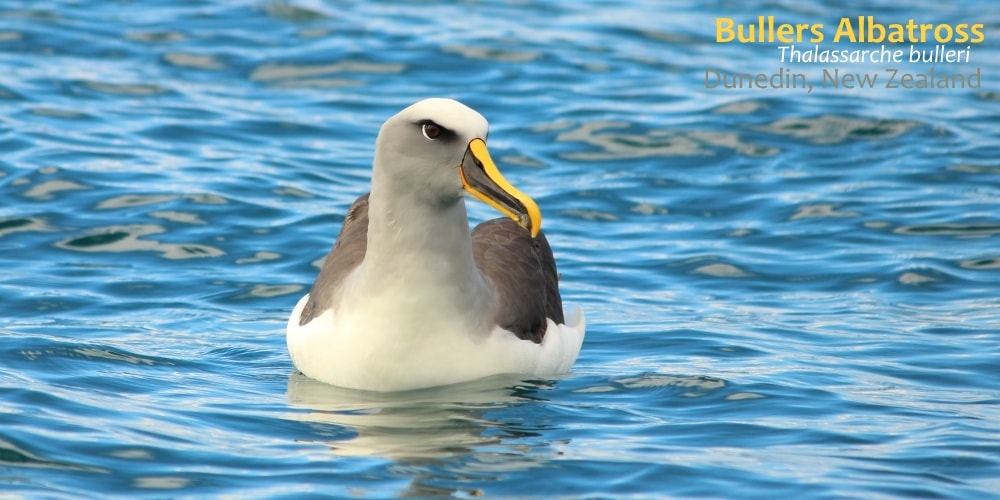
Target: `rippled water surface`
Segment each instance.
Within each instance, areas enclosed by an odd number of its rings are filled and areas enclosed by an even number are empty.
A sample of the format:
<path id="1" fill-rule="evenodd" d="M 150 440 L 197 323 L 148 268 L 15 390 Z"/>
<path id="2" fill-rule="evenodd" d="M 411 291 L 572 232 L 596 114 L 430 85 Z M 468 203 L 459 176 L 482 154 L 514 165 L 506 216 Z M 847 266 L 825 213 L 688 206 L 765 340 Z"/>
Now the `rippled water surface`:
<path id="1" fill-rule="evenodd" d="M 389 3 L 277 0 L 99 2 L 10 0 L 0 3 L 0 478 L 0 491 L 19 496 L 391 496 L 954 497 L 981 498 L 1000 494 L 1000 32 L 1000 13 L 991 4 L 930 2 L 860 11 L 816 2 L 674 6 L 659 2 Z M 284 345 L 284 319 L 313 279 L 352 199 L 366 191 L 374 137 L 384 118 L 426 96 L 455 96 L 491 120 L 490 149 L 508 178 L 539 201 L 560 267 L 564 300 L 586 310 L 590 329 L 575 371 L 561 380 L 497 379 L 394 396 L 359 393 L 324 386 L 294 373 Z M 750 22 L 761 14 L 833 26 L 840 17 L 865 14 L 938 23 L 985 22 L 986 38 L 961 71 L 983 70 L 982 88 L 961 90 L 706 90 L 704 70 L 771 72 L 779 67 L 772 45 L 716 45 L 714 19 L 721 14 Z M 494 217 L 490 208 L 470 202 L 472 218 Z"/>

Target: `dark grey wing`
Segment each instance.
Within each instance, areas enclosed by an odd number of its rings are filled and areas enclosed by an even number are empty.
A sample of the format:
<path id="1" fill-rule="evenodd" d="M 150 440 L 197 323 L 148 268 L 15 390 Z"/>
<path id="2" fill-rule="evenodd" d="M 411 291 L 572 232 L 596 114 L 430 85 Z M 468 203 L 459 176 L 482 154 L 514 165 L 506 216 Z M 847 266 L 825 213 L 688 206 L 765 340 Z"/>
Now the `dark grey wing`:
<path id="1" fill-rule="evenodd" d="M 495 323 L 522 338 L 540 344 L 545 334 L 547 317 L 558 323 L 564 323 L 562 304 L 558 288 L 558 275 L 552 251 L 543 233 L 533 239 L 527 231 L 510 219 L 502 218 L 487 221 L 477 226 L 472 233 L 473 253 L 479 271 L 494 287 L 497 299 L 494 309 Z"/>
<path id="2" fill-rule="evenodd" d="M 366 252 L 369 219 L 368 214 L 368 202 L 369 194 L 365 194 L 356 200 L 348 211 L 337 239 L 331 251 L 326 257 L 321 270 L 309 293 L 309 299 L 299 318 L 299 324 L 303 326 L 332 306 L 340 282 L 356 267 L 363 261 Z"/>

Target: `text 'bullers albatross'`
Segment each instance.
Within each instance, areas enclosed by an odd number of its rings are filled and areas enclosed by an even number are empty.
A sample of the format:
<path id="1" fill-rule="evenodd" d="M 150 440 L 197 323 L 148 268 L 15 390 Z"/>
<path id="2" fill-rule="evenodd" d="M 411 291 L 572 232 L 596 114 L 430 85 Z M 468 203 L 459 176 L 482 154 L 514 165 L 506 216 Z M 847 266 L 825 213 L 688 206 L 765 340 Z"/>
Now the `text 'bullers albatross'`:
<path id="1" fill-rule="evenodd" d="M 579 308 L 565 322 L 552 251 L 540 230 L 541 214 L 535 202 L 504 180 L 485 148 L 489 122 L 476 111 L 454 100 L 431 98 L 413 104 L 383 123 L 376 141 L 370 193 L 359 198 L 349 209 L 338 237 L 309 293 L 296 304 L 287 325 L 287 343 L 294 365 L 307 376 L 329 384 L 363 390 L 398 391 L 456 383 L 504 373 L 544 376 L 568 372 L 577 357 L 584 337 L 585 321 Z M 467 192 L 489 204 L 508 217 L 486 221 L 470 232 L 463 194 Z"/>

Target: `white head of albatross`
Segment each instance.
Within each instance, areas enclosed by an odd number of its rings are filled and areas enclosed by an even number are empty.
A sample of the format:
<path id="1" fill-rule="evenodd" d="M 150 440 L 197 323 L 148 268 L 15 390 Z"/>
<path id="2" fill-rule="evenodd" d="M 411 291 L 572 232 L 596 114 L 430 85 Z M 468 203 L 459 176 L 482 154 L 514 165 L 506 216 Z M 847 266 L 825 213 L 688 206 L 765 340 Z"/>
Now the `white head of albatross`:
<path id="1" fill-rule="evenodd" d="M 542 217 L 536 203 L 504 179 L 486 150 L 487 122 L 479 113 L 454 100 L 436 98 L 419 101 L 387 120 L 377 136 L 370 193 L 359 198 L 349 209 L 339 235 L 309 293 L 298 302 L 287 324 L 287 343 L 293 363 L 305 375 L 330 384 L 357 389 L 383 391 L 407 390 L 455 383 L 506 373 L 549 377 L 569 371 L 579 352 L 586 328 L 582 312 L 575 310 L 570 321 L 564 319 L 554 257 L 540 226 Z M 486 221 L 470 231 L 463 194 L 483 200 L 508 217 Z"/>

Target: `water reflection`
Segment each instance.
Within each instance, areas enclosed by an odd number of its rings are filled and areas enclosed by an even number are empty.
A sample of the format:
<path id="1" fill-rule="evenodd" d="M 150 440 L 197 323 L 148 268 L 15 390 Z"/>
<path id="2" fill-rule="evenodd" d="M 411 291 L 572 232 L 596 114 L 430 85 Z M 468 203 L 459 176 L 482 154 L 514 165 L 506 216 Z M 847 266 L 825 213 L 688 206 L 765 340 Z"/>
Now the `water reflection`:
<path id="1" fill-rule="evenodd" d="M 562 159 L 578 161 L 604 161 L 664 156 L 703 156 L 715 154 L 717 149 L 730 150 L 749 156 L 769 156 L 779 153 L 777 148 L 745 142 L 737 133 L 707 130 L 682 131 L 678 130 L 656 129 L 632 133 L 630 124 L 622 121 L 595 121 L 576 124 L 562 122 L 544 125 L 535 129 L 539 131 L 560 130 L 570 127 L 575 127 L 560 132 L 554 140 L 561 142 L 583 142 L 599 149 L 596 151 L 559 153 Z"/>
<path id="2" fill-rule="evenodd" d="M 306 422 L 335 425 L 356 432 L 353 438 L 325 443 L 335 455 L 346 457 L 374 457 L 392 460 L 396 469 L 419 466 L 403 475 L 412 480 L 403 496 L 449 496 L 457 492 L 430 483 L 453 476 L 446 469 L 450 465 L 474 472 L 480 480 L 496 471 L 498 480 L 501 471 L 524 470 L 538 466 L 540 462 L 534 453 L 526 453 L 521 439 L 540 435 L 546 423 L 504 422 L 499 414 L 491 416 L 491 412 L 544 401 L 536 393 L 544 386 L 524 382 L 510 376 L 501 376 L 439 388 L 387 394 L 349 390 L 321 383 L 294 372 L 288 379 L 287 397 L 291 406 L 307 411 L 289 414 L 287 418 Z M 483 491 L 475 490 L 462 493 L 478 495 Z"/>
<path id="3" fill-rule="evenodd" d="M 35 454 L 0 436 L 0 465 L 7 467 L 23 467 L 70 470 L 82 472 L 86 472 L 107 473 L 108 471 L 101 468 L 82 464 L 77 464 L 60 461 L 54 461 L 46 459 Z"/>
<path id="4" fill-rule="evenodd" d="M 330 443 L 332 452 L 345 456 L 377 456 L 401 461 L 439 459 L 471 451 L 472 447 L 499 444 L 499 436 L 483 436 L 483 430 L 501 425 L 482 416 L 487 410 L 504 408 L 532 400 L 509 386 L 518 383 L 516 379 L 507 380 L 508 386 L 499 384 L 503 379 L 494 378 L 440 388 L 386 394 L 345 389 L 321 383 L 296 372 L 289 376 L 287 396 L 293 407 L 309 410 L 305 413 L 294 413 L 288 417 L 303 421 L 332 424 L 353 429 L 359 434 L 351 440 Z"/>
<path id="5" fill-rule="evenodd" d="M 987 237 L 1000 233 L 1000 224 L 994 223 L 942 223 L 938 224 L 922 224 L 907 226 L 901 226 L 893 231 L 898 234 L 924 236 L 954 236 L 959 238 L 978 237 Z"/>
<path id="6" fill-rule="evenodd" d="M 834 217 L 855 217 L 861 215 L 857 212 L 844 210 L 838 210 L 838 204 L 817 204 L 815 205 L 806 205 L 799 207 L 789 220 L 795 220 L 811 218 Z"/>
<path id="7" fill-rule="evenodd" d="M 921 123 L 911 120 L 887 119 L 866 119 L 833 115 L 825 115 L 813 118 L 792 117 L 780 119 L 770 124 L 754 128 L 765 132 L 808 140 L 817 144 L 835 144 L 858 139 L 882 139 L 899 136 L 917 127 Z"/>
<path id="8" fill-rule="evenodd" d="M 971 269 L 1000 269 L 1000 256 L 995 257 L 987 257 L 976 259 L 972 259 L 960 261 L 959 265 L 964 268 Z"/>
<path id="9" fill-rule="evenodd" d="M 148 215 L 155 218 L 164 219 L 173 222 L 189 224 L 202 225 L 207 224 L 206 220 L 201 219 L 197 213 L 185 212 L 166 210 L 167 211 L 160 211 L 152 212 Z"/>
<path id="10" fill-rule="evenodd" d="M 159 252 L 162 256 L 168 259 L 181 259 L 215 257 L 226 254 L 221 249 L 197 243 L 168 243 L 142 238 L 149 235 L 162 233 L 167 230 L 161 226 L 152 224 L 133 224 L 129 225 L 119 225 L 97 228 L 90 231 L 85 235 L 68 238 L 56 243 L 57 247 L 68 250 L 87 252 L 107 252 L 111 253 L 145 251 Z"/>
<path id="11" fill-rule="evenodd" d="M 529 62 L 541 58 L 542 54 L 538 52 L 530 51 L 518 51 L 493 47 L 483 47 L 459 45 L 448 45 L 441 48 L 443 52 L 457 54 L 469 59 L 478 59 L 502 62 Z"/>
<path id="12" fill-rule="evenodd" d="M 334 63 L 313 65 L 301 64 L 267 62 L 254 69 L 249 76 L 251 80 L 281 87 L 332 87 L 361 85 L 365 83 L 364 79 L 342 77 L 338 75 L 379 75 L 401 73 L 405 68 L 403 64 L 369 62 L 363 61 L 342 61 Z"/>
<path id="13" fill-rule="evenodd" d="M 35 217 L 0 217 L 0 238 L 13 233 L 30 231 L 41 232 L 54 231 L 55 229 L 47 225 L 41 218 Z"/>
<path id="14" fill-rule="evenodd" d="M 24 196 L 40 200 L 50 200 L 54 198 L 54 194 L 65 191 L 85 190 L 91 187 L 69 180 L 62 180 L 58 179 L 42 182 L 33 186 L 23 194 Z"/>
<path id="15" fill-rule="evenodd" d="M 94 91 L 105 94 L 124 96 L 135 96 L 137 97 L 162 95 L 170 93 L 170 89 L 159 85 L 143 83 L 114 83 L 102 81 L 90 80 L 86 80 L 78 83 Z"/>
<path id="16" fill-rule="evenodd" d="M 187 68 L 209 70 L 222 69 L 225 65 L 217 58 L 210 55 L 193 54 L 178 52 L 172 52 L 164 55 L 164 61 L 173 66 Z"/>
<path id="17" fill-rule="evenodd" d="M 198 204 L 221 205 L 228 203 L 227 198 L 212 194 L 189 194 L 185 195 L 167 194 L 125 194 L 110 198 L 99 203 L 96 208 L 100 210 L 128 208 L 158 204 L 169 202 L 180 199 L 186 199 Z"/>

